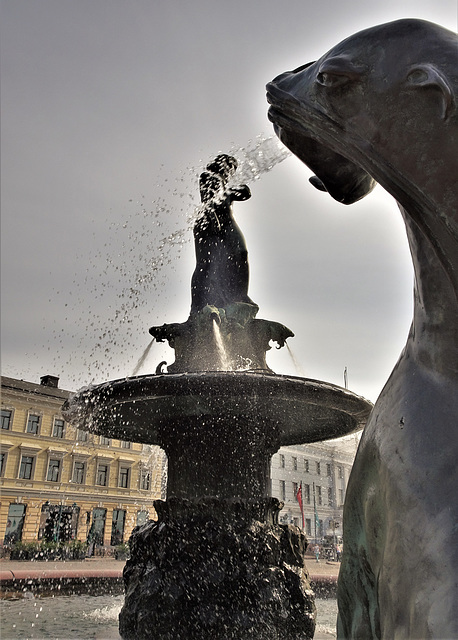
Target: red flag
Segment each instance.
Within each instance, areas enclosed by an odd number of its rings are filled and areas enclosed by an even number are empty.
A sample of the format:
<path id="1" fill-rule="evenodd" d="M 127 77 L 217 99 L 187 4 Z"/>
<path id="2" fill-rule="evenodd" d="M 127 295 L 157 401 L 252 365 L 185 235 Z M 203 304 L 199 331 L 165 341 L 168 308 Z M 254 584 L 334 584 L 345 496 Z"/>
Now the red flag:
<path id="1" fill-rule="evenodd" d="M 297 501 L 298 501 L 300 508 L 302 516 L 302 528 L 305 529 L 304 510 L 303 510 L 302 489 L 302 483 L 300 483 L 295 495 Z"/>

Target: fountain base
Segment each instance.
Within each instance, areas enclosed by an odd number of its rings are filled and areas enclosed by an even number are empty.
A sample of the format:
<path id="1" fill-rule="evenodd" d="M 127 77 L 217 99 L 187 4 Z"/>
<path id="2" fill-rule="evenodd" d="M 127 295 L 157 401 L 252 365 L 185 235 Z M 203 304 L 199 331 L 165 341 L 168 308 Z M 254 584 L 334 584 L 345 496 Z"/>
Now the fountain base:
<path id="1" fill-rule="evenodd" d="M 159 516 L 158 522 L 149 522 L 135 530 L 130 540 L 131 556 L 124 570 L 126 597 L 120 616 L 120 633 L 125 640 L 148 640 L 153 636 L 159 640 L 188 640 L 192 638 L 204 640 L 272 640 L 282 638 L 293 640 L 311 640 L 314 634 L 316 609 L 304 562 L 307 539 L 297 527 L 275 523 L 282 504 L 273 498 L 262 500 L 225 500 L 210 498 L 195 501 L 171 498 L 165 502 L 156 501 L 155 506 Z"/>

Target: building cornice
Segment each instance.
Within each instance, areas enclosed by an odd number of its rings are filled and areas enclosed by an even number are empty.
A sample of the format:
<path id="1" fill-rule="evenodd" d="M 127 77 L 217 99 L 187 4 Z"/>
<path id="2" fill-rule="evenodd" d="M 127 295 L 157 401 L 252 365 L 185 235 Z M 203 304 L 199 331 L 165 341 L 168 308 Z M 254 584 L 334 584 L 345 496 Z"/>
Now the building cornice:
<path id="1" fill-rule="evenodd" d="M 36 398 L 60 400 L 62 402 L 68 398 L 73 392 L 57 388 L 16 379 L 3 376 L 1 378 L 1 383 L 2 393 L 8 392 L 20 394 L 26 393 L 30 395 L 31 393 Z"/>
<path id="2" fill-rule="evenodd" d="M 143 503 L 152 505 L 157 498 L 149 497 L 136 491 L 134 495 L 115 493 L 105 493 L 101 494 L 92 492 L 85 493 L 62 489 L 58 490 L 51 490 L 46 487 L 46 497 L 43 496 L 43 487 L 39 489 L 35 489 L 28 487 L 17 486 L 13 488 L 2 487 L 2 498 L 12 498 L 16 499 L 18 495 L 24 499 L 37 500 L 40 504 L 45 498 L 50 501 L 53 500 L 58 502 L 63 501 L 66 503 L 79 502 L 99 502 L 116 503 L 123 502 L 123 503 L 136 505 Z"/>

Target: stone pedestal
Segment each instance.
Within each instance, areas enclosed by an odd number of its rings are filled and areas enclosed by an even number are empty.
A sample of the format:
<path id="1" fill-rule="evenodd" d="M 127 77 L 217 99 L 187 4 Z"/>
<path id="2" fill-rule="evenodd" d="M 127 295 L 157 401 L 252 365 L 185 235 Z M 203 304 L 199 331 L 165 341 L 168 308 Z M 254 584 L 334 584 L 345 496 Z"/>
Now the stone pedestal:
<path id="1" fill-rule="evenodd" d="M 124 569 L 126 596 L 124 606 L 120 614 L 120 633 L 125 640 L 274 640 L 312 640 L 314 632 L 316 611 L 304 561 L 307 540 L 297 527 L 275 524 L 282 504 L 272 498 L 258 501 L 240 500 L 202 499 L 194 501 L 170 498 L 166 502 L 156 501 L 155 506 L 159 515 L 159 522 L 149 522 L 134 530 L 130 541 L 131 556 Z"/>
<path id="2" fill-rule="evenodd" d="M 307 541 L 298 528 L 278 525 L 278 513 L 282 506 L 278 500 L 267 497 L 270 489 L 269 472 L 270 457 L 280 447 L 278 429 L 255 420 L 229 414 L 222 416 L 202 416 L 197 420 L 191 418 L 159 432 L 159 442 L 168 454 L 168 500 L 154 502 L 160 519 L 135 530 L 130 540 L 131 555 L 124 572 L 126 599 L 120 618 L 120 631 L 124 640 L 140 640 L 154 638 L 158 640 L 274 639 L 305 640 L 313 637 L 315 613 L 313 596 L 304 564 L 304 557 Z"/>
<path id="3" fill-rule="evenodd" d="M 280 446 L 278 430 L 273 426 L 267 431 L 264 424 L 241 416 L 236 416 L 229 414 L 220 417 L 206 416 L 196 419 L 191 417 L 171 428 L 161 429 L 158 440 L 160 445 L 167 453 L 168 463 L 167 497 L 194 499 L 206 497 L 249 499 L 263 500 L 270 494 L 270 459 Z"/>

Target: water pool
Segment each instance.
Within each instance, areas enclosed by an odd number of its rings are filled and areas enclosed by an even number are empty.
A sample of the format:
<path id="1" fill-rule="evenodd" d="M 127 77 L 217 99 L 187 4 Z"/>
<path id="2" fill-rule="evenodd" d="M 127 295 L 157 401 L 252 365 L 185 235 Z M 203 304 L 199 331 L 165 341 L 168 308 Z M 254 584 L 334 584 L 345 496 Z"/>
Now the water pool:
<path id="1" fill-rule="evenodd" d="M 118 629 L 118 616 L 124 599 L 124 595 L 114 596 L 104 595 L 100 596 L 78 595 L 35 598 L 32 593 L 26 592 L 23 597 L 16 599 L 1 600 L 0 605 L 2 622 L 0 629 L 0 637 L 5 640 L 120 640 Z M 332 640 L 335 636 L 335 622 L 337 614 L 337 604 L 335 599 L 316 599 L 318 615 L 315 640 Z"/>

